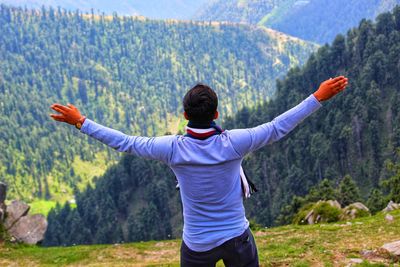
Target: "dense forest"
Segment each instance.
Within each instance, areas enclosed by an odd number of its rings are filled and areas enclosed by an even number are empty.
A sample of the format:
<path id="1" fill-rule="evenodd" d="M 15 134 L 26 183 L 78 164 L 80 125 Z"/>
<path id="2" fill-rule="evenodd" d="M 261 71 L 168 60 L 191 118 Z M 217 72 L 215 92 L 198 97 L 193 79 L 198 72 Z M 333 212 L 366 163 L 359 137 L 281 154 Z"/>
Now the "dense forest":
<path id="1" fill-rule="evenodd" d="M 81 188 L 88 180 L 81 175 L 81 169 L 93 169 L 115 159 L 117 154 L 86 138 L 72 127 L 56 124 L 49 116 L 51 103 L 73 103 L 88 117 L 98 122 L 132 134 L 154 135 L 178 131 L 182 95 L 198 81 L 209 83 L 221 96 L 222 116 L 230 115 L 244 106 L 260 103 L 269 98 L 275 89 L 275 79 L 281 76 L 292 66 L 302 63 L 316 46 L 269 30 L 245 26 L 189 22 L 185 23 L 157 21 L 138 18 L 85 14 L 58 9 L 27 10 L 0 5 L 0 151 L 0 178 L 9 184 L 9 197 L 29 200 L 39 198 L 67 199 L 72 197 L 74 188 Z M 99 161 L 93 168 L 89 168 L 81 162 Z"/>
<path id="2" fill-rule="evenodd" d="M 357 25 L 361 19 L 365 18 L 369 19 L 373 19 L 379 14 L 393 9 L 395 5 L 400 4 L 400 0 L 334 0 L 256 0 L 219 0 L 210 3 L 209 5 L 198 12 L 195 18 L 201 20 L 240 22 L 263 25 L 302 39 L 311 41 L 323 44 L 332 42 L 337 34 L 341 33 L 345 34 L 348 29 Z"/>
<path id="3" fill-rule="evenodd" d="M 380 14 L 376 23 L 363 19 L 357 28 L 350 30 L 346 36 L 338 35 L 333 43 L 322 47 L 310 57 L 304 67 L 292 69 L 284 79 L 278 81 L 276 96 L 273 100 L 249 109 L 242 109 L 237 115 L 226 122 L 225 128 L 250 127 L 266 122 L 295 105 L 314 92 L 321 82 L 337 75 L 347 75 L 351 84 L 343 93 L 323 104 L 322 109 L 310 117 L 285 139 L 250 155 L 244 162 L 244 168 L 260 190 L 245 202 L 248 218 L 260 224 L 269 226 L 278 223 L 284 223 L 294 210 L 289 210 L 295 196 L 307 198 L 322 198 L 323 187 L 338 188 L 339 199 L 344 205 L 356 199 L 368 203 L 373 211 L 379 210 L 378 201 L 391 199 L 400 201 L 400 159 L 396 152 L 400 146 L 400 80 L 400 6 L 391 13 Z M 95 188 L 90 187 L 77 196 L 77 209 L 71 209 L 70 205 L 59 206 L 49 214 L 49 227 L 45 241 L 46 245 L 131 241 L 174 237 L 178 236 L 181 224 L 178 193 L 174 191 L 174 178 L 167 166 L 126 155 L 118 164 L 97 180 Z M 345 195 L 352 190 L 351 199 Z M 329 189 L 329 196 L 333 196 L 333 189 Z"/>

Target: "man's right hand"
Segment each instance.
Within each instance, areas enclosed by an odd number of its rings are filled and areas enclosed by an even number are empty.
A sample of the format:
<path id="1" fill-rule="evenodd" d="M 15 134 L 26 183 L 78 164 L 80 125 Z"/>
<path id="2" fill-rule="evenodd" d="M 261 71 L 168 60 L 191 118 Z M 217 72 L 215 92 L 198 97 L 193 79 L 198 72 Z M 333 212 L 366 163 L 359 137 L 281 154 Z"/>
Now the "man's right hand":
<path id="1" fill-rule="evenodd" d="M 54 104 L 50 107 L 54 110 L 62 114 L 52 114 L 50 115 L 54 120 L 62 122 L 65 122 L 69 124 L 77 126 L 78 123 L 83 124 L 85 118 L 74 105 L 70 104 L 69 105 L 65 106 L 58 104 Z"/>
<path id="2" fill-rule="evenodd" d="M 314 95 L 317 99 L 317 100 L 321 102 L 329 99 L 335 95 L 342 91 L 347 87 L 348 83 L 348 78 L 344 77 L 345 76 L 340 76 L 333 79 L 332 78 L 321 83 L 320 87 L 319 88 L 314 94 Z"/>

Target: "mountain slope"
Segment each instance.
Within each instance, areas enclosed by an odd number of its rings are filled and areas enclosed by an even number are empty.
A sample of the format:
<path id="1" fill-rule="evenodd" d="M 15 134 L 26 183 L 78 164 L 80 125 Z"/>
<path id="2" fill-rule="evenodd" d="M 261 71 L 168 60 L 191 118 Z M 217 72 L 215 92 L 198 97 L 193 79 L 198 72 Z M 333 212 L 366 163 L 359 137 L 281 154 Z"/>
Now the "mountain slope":
<path id="1" fill-rule="evenodd" d="M 84 12 L 91 12 L 92 8 L 97 14 L 98 12 L 109 14 L 116 12 L 121 15 L 140 15 L 151 18 L 164 19 L 189 19 L 208 0 L 149 0 L 145 1 L 141 0 L 122 0 L 116 2 L 112 1 L 92 0 L 73 1 L 71 0 L 0 0 L 0 3 L 17 6 L 32 8 L 41 8 L 42 6 L 55 8 L 60 7 L 73 11 L 78 9 Z"/>
<path id="2" fill-rule="evenodd" d="M 185 92 L 197 82 L 201 81 L 212 85 L 221 97 L 221 115 L 226 116 L 246 105 L 252 105 L 268 99 L 275 89 L 275 79 L 283 75 L 289 67 L 302 63 L 315 46 L 294 38 L 261 28 L 220 24 L 185 23 L 154 21 L 130 17 L 83 15 L 77 12 L 50 9 L 41 11 L 25 10 L 0 6 L 0 108 L 1 112 L 0 129 L 0 177 L 9 184 L 10 198 L 50 198 L 62 200 L 70 199 L 75 189 L 81 189 L 91 177 L 102 174 L 106 165 L 117 158 L 118 154 L 83 136 L 72 127 L 54 122 L 48 115 L 51 111 L 49 107 L 54 102 L 73 103 L 89 118 L 128 133 L 148 135 L 163 134 L 168 131 L 177 132 L 182 110 L 181 100 Z"/>
<path id="3" fill-rule="evenodd" d="M 392 266 L 394 259 L 373 251 L 378 249 L 386 243 L 398 241 L 400 234 L 400 211 L 390 212 L 394 219 L 392 223 L 386 222 L 384 214 L 359 219 L 346 223 L 325 224 L 306 226 L 298 226 L 292 225 L 267 229 L 259 229 L 253 230 L 258 248 L 258 252 L 261 266 L 349 266 Z M 5 266 L 15 265 L 20 266 L 51 266 L 55 265 L 82 266 L 92 265 L 101 266 L 159 266 L 163 265 L 174 266 L 179 266 L 179 250 L 182 240 L 166 240 L 124 244 L 59 247 L 44 248 L 40 247 L 23 247 L 16 245 L 0 245 L 0 265 Z M 363 261 L 363 265 L 355 265 L 355 261 Z M 216 266 L 224 266 L 221 261 Z"/>
<path id="4" fill-rule="evenodd" d="M 323 108 L 305 121 L 285 139 L 264 148 L 246 157 L 242 166 L 260 190 L 245 202 L 248 218 L 266 226 L 274 225 L 283 207 L 290 202 L 294 195 L 304 196 L 311 187 L 326 178 L 338 185 L 345 175 L 350 175 L 360 188 L 364 203 L 372 190 L 392 174 L 386 168 L 387 160 L 400 161 L 395 152 L 400 148 L 400 82 L 398 78 L 400 74 L 400 7 L 391 12 L 379 16 L 376 24 L 364 20 L 345 37 L 339 35 L 332 45 L 323 47 L 313 54 L 303 68 L 293 68 L 285 78 L 277 83 L 276 98 L 252 109 L 243 109 L 232 120 L 227 120 L 225 128 L 230 129 L 254 126 L 267 122 L 297 104 L 315 91 L 322 81 L 338 75 L 347 75 L 351 86 L 342 94 L 323 104 Z M 174 178 L 167 166 L 127 155 L 96 182 L 96 189 L 89 188 L 77 196 L 77 209 L 71 210 L 69 206 L 59 207 L 49 214 L 49 228 L 45 242 L 49 245 L 84 243 L 96 243 L 160 239 L 179 234 L 181 225 L 179 198 L 178 193 L 174 191 Z"/>
<path id="5" fill-rule="evenodd" d="M 393 9 L 395 5 L 400 4 L 400 0 L 374 0 L 370 1 L 358 0 L 337 0 L 333 1 L 327 0 L 278 0 L 274 1 L 254 0 L 249 0 L 245 1 L 234 0 L 226 1 L 220 0 L 214 2 L 203 9 L 194 16 L 195 19 L 202 20 L 241 22 L 264 25 L 293 36 L 319 43 L 329 43 L 333 41 L 336 35 L 340 33 L 344 34 L 348 29 L 357 25 L 362 18 L 373 19 L 379 14 Z"/>
<path id="6" fill-rule="evenodd" d="M 238 23 L 245 23 L 256 24 L 263 19 L 265 15 L 270 13 L 276 8 L 286 0 L 241 0 L 221 0 L 217 1 L 212 1 L 200 8 L 198 12 L 192 17 L 197 20 L 212 21 L 226 21 Z"/>

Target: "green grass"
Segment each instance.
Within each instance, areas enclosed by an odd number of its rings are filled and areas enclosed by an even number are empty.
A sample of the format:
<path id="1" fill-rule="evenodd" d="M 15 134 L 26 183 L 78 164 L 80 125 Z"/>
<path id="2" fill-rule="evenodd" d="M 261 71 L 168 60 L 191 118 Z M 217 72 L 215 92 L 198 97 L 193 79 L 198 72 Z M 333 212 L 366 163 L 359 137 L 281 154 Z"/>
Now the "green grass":
<path id="1" fill-rule="evenodd" d="M 31 208 L 30 209 L 29 214 L 42 214 L 46 216 L 47 218 L 47 215 L 51 209 L 55 207 L 57 202 L 55 201 L 41 200 L 37 200 L 31 203 L 27 203 L 29 204 Z"/>
<path id="2" fill-rule="evenodd" d="M 105 150 L 104 152 L 100 152 L 96 154 L 95 160 L 91 162 L 89 161 L 85 161 L 81 160 L 79 156 L 75 156 L 72 166 L 76 175 L 81 177 L 82 180 L 78 183 L 79 190 L 85 189 L 88 183 L 92 183 L 93 178 L 97 176 L 98 177 L 104 174 L 108 167 L 114 163 L 107 160 L 107 156 Z"/>
<path id="3" fill-rule="evenodd" d="M 361 218 L 354 220 L 349 225 L 345 222 L 305 226 L 293 225 L 259 230 L 254 233 L 258 247 L 261 266 L 344 266 L 349 265 L 351 259 L 356 258 L 362 259 L 361 250 L 373 250 L 379 248 L 385 243 L 400 240 L 400 210 L 390 213 L 395 217 L 394 222 L 390 223 L 384 219 L 384 214 Z M 99 245 L 64 247 L 44 248 L 35 246 L 13 245 L 0 245 L 0 266 L 85 266 L 91 264 L 95 266 L 179 266 L 179 254 L 180 240 L 154 241 L 115 245 Z M 364 259 L 363 263 L 354 266 L 394 266 L 390 259 L 381 257 L 376 259 Z M 216 266 L 224 266 L 221 261 Z"/>

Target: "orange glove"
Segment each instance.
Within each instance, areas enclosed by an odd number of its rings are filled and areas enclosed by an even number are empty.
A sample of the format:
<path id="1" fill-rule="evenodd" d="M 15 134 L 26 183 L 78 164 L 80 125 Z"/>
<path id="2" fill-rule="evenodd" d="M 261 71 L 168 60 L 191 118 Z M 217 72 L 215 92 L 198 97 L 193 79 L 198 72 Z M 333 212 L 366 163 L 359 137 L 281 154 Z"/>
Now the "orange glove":
<path id="1" fill-rule="evenodd" d="M 348 78 L 347 78 L 343 76 L 340 76 L 333 79 L 332 78 L 321 83 L 320 87 L 319 88 L 314 94 L 318 101 L 324 101 L 329 99 L 346 88 L 348 84 Z"/>
<path id="2" fill-rule="evenodd" d="M 73 105 L 71 104 L 67 104 L 69 105 L 65 106 L 58 104 L 54 104 L 50 107 L 54 110 L 62 114 L 52 114 L 50 115 L 54 120 L 62 122 L 65 122 L 69 124 L 74 125 L 75 125 L 79 130 L 82 125 L 86 117 L 81 115 L 81 114 L 77 108 Z"/>

